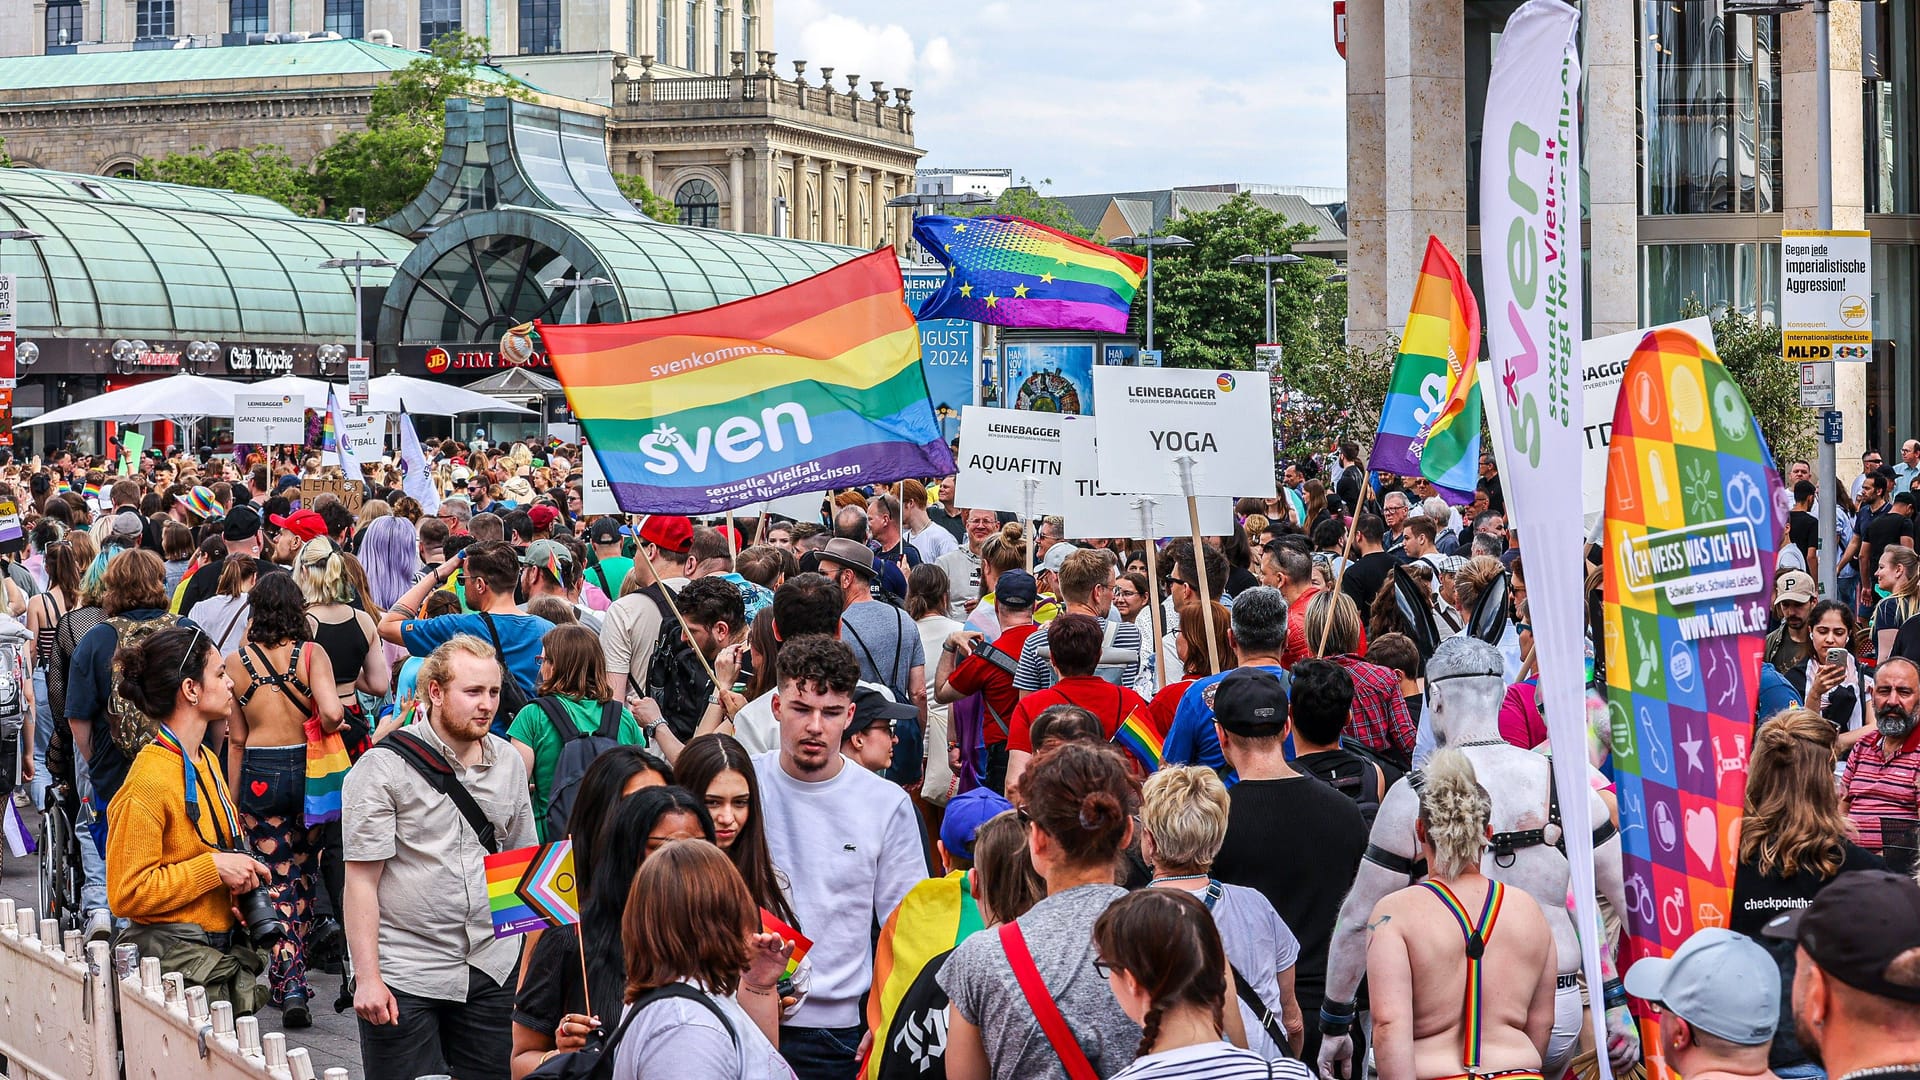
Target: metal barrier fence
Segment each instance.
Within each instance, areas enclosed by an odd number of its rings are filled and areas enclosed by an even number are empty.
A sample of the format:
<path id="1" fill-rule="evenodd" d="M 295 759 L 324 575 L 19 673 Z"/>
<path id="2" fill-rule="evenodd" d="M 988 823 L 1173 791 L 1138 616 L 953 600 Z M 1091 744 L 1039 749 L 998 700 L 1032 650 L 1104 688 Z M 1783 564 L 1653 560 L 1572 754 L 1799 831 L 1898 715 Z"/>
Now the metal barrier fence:
<path id="1" fill-rule="evenodd" d="M 275 1080 L 349 1080 L 346 1069 L 332 1068 L 317 1076 L 306 1048 L 288 1047 L 283 1033 L 262 1033 L 255 1017 L 235 1017 L 228 1002 L 209 1002 L 202 987 L 188 987 L 177 973 L 161 975 L 158 957 L 141 958 L 133 945 L 84 944 L 80 931 L 60 932 L 56 920 L 36 920 L 32 909 L 18 907 L 13 900 L 0 898 L 0 1056 L 4 1056 L 3 1080 Z"/>

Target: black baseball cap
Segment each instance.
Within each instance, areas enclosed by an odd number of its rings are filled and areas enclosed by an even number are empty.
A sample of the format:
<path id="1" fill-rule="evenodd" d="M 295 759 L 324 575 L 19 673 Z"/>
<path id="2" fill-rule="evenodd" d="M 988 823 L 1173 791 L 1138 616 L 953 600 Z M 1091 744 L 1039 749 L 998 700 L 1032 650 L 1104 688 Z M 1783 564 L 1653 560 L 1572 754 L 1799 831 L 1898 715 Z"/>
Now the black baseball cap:
<path id="1" fill-rule="evenodd" d="M 994 602 L 1011 610 L 1024 610 L 1032 607 L 1036 600 L 1038 591 L 1034 577 L 1023 569 L 1013 569 L 1002 572 L 995 581 Z"/>
<path id="2" fill-rule="evenodd" d="M 843 735 L 843 739 L 859 733 L 877 724 L 886 723 L 890 725 L 894 720 L 917 719 L 919 715 L 918 708 L 909 703 L 894 702 L 879 690 L 871 686 L 861 685 L 856 687 L 853 697 L 854 714 Z"/>
<path id="3" fill-rule="evenodd" d="M 1908 1003 L 1920 1003 L 1920 983 L 1893 982 L 1887 975 L 1894 958 L 1920 947 L 1920 885 L 1908 876 L 1877 870 L 1841 873 L 1819 892 L 1809 907 L 1774 918 L 1762 931 L 1766 937 L 1795 941 L 1825 973 L 1862 992 Z"/>
<path id="4" fill-rule="evenodd" d="M 222 529 L 222 537 L 228 541 L 238 542 L 251 539 L 259 534 L 261 529 L 261 517 L 250 505 L 242 503 L 235 506 L 227 513 Z"/>
<path id="5" fill-rule="evenodd" d="M 1213 706 L 1215 719 L 1228 733 L 1253 737 L 1263 737 L 1281 734 L 1285 728 L 1288 716 L 1287 686 L 1271 672 L 1240 667 L 1231 672 L 1213 688 Z"/>
<path id="6" fill-rule="evenodd" d="M 588 533 L 592 543 L 600 545 L 612 544 L 620 542 L 623 534 L 621 522 L 616 517 L 602 517 L 593 522 Z"/>

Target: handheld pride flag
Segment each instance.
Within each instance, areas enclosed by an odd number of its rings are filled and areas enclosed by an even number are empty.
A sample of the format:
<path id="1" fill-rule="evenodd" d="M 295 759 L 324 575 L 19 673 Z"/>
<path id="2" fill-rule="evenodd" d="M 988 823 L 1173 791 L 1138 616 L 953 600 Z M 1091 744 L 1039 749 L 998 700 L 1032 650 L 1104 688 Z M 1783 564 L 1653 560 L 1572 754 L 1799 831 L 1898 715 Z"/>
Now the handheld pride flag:
<path id="1" fill-rule="evenodd" d="M 620 507 L 629 512 L 692 514 L 715 513 L 798 492 L 950 474 L 955 466 L 933 412 L 919 358 L 919 330 L 905 304 L 901 274 L 892 250 L 881 250 L 769 293 L 702 310 L 625 324 L 539 325 L 538 330 Z"/>
<path id="2" fill-rule="evenodd" d="M 1143 707 L 1133 711 L 1119 727 L 1111 740 L 1136 760 L 1147 775 L 1159 770 L 1163 762 L 1164 736 L 1158 731 Z"/>
<path id="3" fill-rule="evenodd" d="M 1471 501 L 1479 458 L 1481 399 L 1476 373 L 1480 339 L 1480 318 L 1477 303 L 1456 260 L 1437 238 L 1430 236 L 1370 459 L 1370 470 L 1426 476 L 1450 504 L 1463 505 Z"/>
<path id="4" fill-rule="evenodd" d="M 790 926 L 766 909 L 762 908 L 762 932 L 773 934 L 792 944 L 793 949 L 782 977 L 791 979 L 797 971 L 801 962 L 813 946 L 813 942 L 794 928 Z"/>
<path id="5" fill-rule="evenodd" d="M 946 282 L 920 305 L 920 319 L 955 318 L 1005 326 L 1126 333 L 1130 306 L 1146 267 L 1144 258 L 1124 254 L 1025 219 L 1007 216 L 959 217 L 932 215 L 914 221 L 914 238 L 950 271 Z"/>
<path id="6" fill-rule="evenodd" d="M 578 923 L 579 917 L 571 839 L 488 855 L 484 862 L 494 938 L 503 938 L 537 930 Z"/>

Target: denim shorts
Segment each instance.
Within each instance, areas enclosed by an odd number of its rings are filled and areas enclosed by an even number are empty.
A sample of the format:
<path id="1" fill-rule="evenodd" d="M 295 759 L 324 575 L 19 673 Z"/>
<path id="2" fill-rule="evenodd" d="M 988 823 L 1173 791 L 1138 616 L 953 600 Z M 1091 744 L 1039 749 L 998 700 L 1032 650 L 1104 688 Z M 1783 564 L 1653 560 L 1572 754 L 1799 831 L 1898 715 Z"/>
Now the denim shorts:
<path id="1" fill-rule="evenodd" d="M 240 775 L 240 789 L 233 794 L 240 812 L 257 819 L 272 817 L 297 817 L 304 812 L 306 772 L 306 746 L 302 744 L 289 747 L 249 747 L 245 749 Z"/>

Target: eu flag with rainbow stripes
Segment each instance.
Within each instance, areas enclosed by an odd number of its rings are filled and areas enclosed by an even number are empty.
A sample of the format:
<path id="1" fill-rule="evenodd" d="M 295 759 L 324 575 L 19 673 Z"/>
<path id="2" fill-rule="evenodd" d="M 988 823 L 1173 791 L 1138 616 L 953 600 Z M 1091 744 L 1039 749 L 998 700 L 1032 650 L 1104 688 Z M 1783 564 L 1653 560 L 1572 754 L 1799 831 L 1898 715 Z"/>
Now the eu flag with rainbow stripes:
<path id="1" fill-rule="evenodd" d="M 1430 237 L 1368 466 L 1372 470 L 1427 477 L 1447 502 L 1461 506 L 1471 501 L 1476 484 L 1480 444 L 1481 394 L 1476 377 L 1481 331 L 1478 305 L 1455 258 L 1436 237 Z"/>
<path id="2" fill-rule="evenodd" d="M 950 271 L 946 282 L 920 305 L 920 319 L 954 318 L 1004 326 L 1126 333 L 1130 306 L 1144 274 L 1145 262 L 1141 257 L 1121 253 L 1028 220 L 1006 216 L 965 218 L 933 215 L 914 220 L 914 238 Z"/>
<path id="3" fill-rule="evenodd" d="M 769 293 L 702 310 L 624 324 L 538 325 L 540 336 L 621 508 L 626 512 L 710 514 L 790 494 L 952 473 L 955 464 L 934 415 L 921 365 L 919 328 L 905 302 L 901 273 L 891 249 L 883 249 Z"/>

